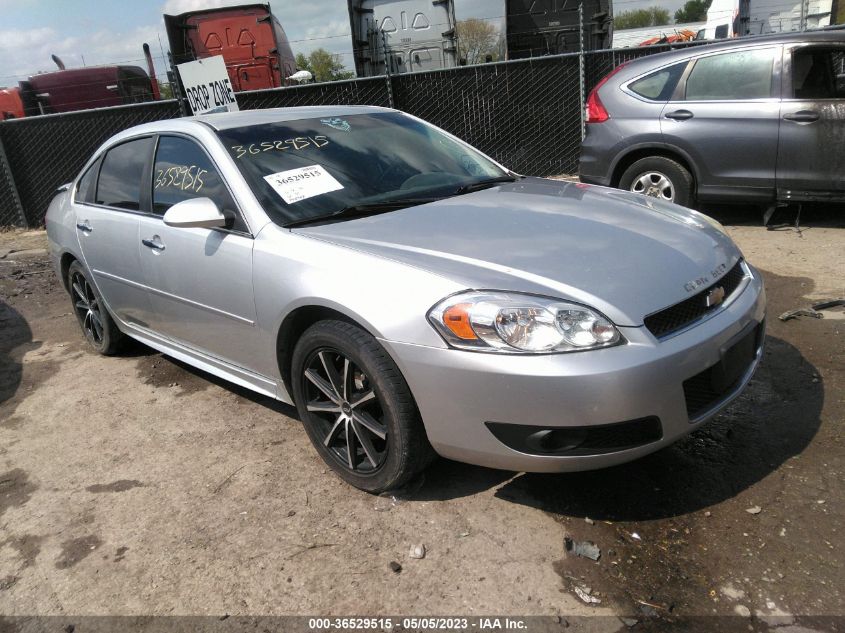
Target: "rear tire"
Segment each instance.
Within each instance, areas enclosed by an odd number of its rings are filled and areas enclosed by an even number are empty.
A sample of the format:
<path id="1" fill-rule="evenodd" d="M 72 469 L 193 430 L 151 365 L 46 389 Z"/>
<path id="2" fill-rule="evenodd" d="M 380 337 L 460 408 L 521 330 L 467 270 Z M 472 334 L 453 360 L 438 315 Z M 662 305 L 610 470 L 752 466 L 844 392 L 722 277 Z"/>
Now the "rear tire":
<path id="1" fill-rule="evenodd" d="M 684 206 L 691 206 L 693 202 L 693 178 L 689 171 L 677 161 L 661 156 L 652 156 L 638 160 L 625 170 L 620 179 L 619 188 L 653 197 Z"/>
<path id="2" fill-rule="evenodd" d="M 103 355 L 114 355 L 120 350 L 125 337 L 117 327 L 99 293 L 89 278 L 89 274 L 78 261 L 73 261 L 69 267 L 67 277 L 67 283 L 74 313 L 85 337 L 89 344 L 99 353 Z"/>
<path id="3" fill-rule="evenodd" d="M 357 326 L 343 321 L 327 320 L 316 323 L 303 333 L 295 347 L 292 360 L 292 384 L 297 410 L 309 437 L 320 456 L 340 477 L 353 486 L 374 494 L 402 487 L 426 467 L 434 455 L 409 388 L 396 365 L 375 338 Z"/>

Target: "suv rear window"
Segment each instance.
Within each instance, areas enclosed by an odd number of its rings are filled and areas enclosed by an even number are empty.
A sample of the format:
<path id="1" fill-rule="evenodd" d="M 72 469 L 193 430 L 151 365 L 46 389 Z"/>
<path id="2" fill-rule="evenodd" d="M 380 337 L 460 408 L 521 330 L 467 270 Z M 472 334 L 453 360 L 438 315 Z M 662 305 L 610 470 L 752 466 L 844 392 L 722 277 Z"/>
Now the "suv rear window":
<path id="1" fill-rule="evenodd" d="M 778 49 L 768 48 L 737 51 L 702 57 L 697 60 L 686 82 L 686 100 L 740 100 L 766 98 L 772 97 L 772 72 L 775 53 Z"/>
<path id="2" fill-rule="evenodd" d="M 662 101 L 668 101 L 672 94 L 677 83 L 687 64 L 686 60 L 685 62 L 661 69 L 637 80 L 629 84 L 628 88 L 633 92 L 638 95 L 651 100 Z"/>

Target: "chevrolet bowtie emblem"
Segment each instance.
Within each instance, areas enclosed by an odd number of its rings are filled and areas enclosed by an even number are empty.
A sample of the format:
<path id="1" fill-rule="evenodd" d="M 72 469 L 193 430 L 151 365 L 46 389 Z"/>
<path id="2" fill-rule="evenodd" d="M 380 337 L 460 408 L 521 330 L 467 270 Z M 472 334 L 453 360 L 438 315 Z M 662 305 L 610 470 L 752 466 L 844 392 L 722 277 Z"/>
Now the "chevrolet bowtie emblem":
<path id="1" fill-rule="evenodd" d="M 722 286 L 717 286 L 708 292 L 705 298 L 706 307 L 712 307 L 721 304 L 724 300 L 726 292 Z"/>

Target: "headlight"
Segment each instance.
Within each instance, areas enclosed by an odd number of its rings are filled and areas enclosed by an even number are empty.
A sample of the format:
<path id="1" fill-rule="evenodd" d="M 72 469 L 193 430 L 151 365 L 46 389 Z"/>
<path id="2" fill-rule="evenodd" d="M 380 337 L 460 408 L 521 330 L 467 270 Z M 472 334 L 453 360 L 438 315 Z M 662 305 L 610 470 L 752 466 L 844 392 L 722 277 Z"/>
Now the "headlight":
<path id="1" fill-rule="evenodd" d="M 511 293 L 467 292 L 447 298 L 429 311 L 428 318 L 448 343 L 457 348 L 500 353 L 542 353 L 575 351 L 612 346 L 621 342 L 622 338 L 615 326 L 604 316 L 585 306 L 547 298 Z"/>

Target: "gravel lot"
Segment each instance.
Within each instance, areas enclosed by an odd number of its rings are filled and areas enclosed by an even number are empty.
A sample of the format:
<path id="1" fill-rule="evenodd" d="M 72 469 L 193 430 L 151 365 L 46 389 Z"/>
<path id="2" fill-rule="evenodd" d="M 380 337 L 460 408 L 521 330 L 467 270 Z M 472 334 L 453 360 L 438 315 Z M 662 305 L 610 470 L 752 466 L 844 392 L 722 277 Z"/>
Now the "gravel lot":
<path id="1" fill-rule="evenodd" d="M 85 348 L 67 297 L 47 264 L 44 232 L 0 232 L 0 615 L 194 614 L 453 614 L 624 615 L 646 625 L 692 615 L 749 615 L 751 630 L 833 630 L 844 622 L 821 616 L 845 616 L 843 556 L 843 424 L 845 420 L 845 311 L 829 310 L 822 319 L 777 320 L 777 314 L 823 299 L 845 297 L 845 210 L 804 211 L 802 229 L 764 230 L 752 213 L 717 214 L 748 257 L 764 274 L 770 299 L 766 358 L 746 393 L 714 422 L 681 443 L 632 464 L 596 472 L 549 476 L 501 472 L 439 460 L 415 485 L 395 496 L 373 497 L 342 484 L 316 457 L 291 408 L 218 381 L 137 344 L 121 357 L 101 358 Z M 595 542 L 602 552 L 598 562 L 565 552 L 564 537 Z M 587 606 L 574 592 L 587 586 L 600 603 Z M 627 626 L 615 617 L 595 619 L 605 631 Z M 422 561 L 407 556 L 413 543 L 428 549 Z"/>

